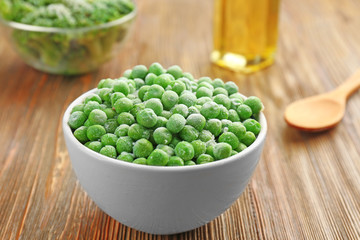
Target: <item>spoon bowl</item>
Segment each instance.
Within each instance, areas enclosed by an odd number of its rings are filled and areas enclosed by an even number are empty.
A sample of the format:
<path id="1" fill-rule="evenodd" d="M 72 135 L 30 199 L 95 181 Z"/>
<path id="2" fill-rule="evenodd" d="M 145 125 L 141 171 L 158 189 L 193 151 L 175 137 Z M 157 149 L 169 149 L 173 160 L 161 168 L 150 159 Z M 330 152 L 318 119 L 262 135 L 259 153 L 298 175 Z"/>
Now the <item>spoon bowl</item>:
<path id="1" fill-rule="evenodd" d="M 291 126 L 301 130 L 314 132 L 327 130 L 337 125 L 342 119 L 345 113 L 347 98 L 357 90 L 360 86 L 360 70 L 359 70 L 336 89 L 330 92 L 296 101 L 289 105 L 286 109 L 284 115 L 285 121 Z"/>

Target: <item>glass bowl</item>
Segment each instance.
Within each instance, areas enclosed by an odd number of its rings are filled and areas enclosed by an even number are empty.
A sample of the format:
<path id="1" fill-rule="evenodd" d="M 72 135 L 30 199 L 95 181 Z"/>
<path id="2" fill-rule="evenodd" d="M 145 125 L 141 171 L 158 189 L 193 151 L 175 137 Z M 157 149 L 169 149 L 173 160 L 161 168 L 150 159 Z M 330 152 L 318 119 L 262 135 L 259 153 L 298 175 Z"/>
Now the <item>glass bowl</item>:
<path id="1" fill-rule="evenodd" d="M 119 19 L 110 22 L 95 26 L 78 28 L 60 28 L 44 27 L 24 24 L 5 20 L 0 18 L 0 27 L 5 36 L 14 48 L 14 49 L 27 64 L 37 69 L 45 72 L 54 74 L 73 75 L 86 73 L 96 69 L 102 64 L 112 58 L 118 51 L 128 35 L 130 29 L 136 15 L 136 8 L 132 12 Z"/>

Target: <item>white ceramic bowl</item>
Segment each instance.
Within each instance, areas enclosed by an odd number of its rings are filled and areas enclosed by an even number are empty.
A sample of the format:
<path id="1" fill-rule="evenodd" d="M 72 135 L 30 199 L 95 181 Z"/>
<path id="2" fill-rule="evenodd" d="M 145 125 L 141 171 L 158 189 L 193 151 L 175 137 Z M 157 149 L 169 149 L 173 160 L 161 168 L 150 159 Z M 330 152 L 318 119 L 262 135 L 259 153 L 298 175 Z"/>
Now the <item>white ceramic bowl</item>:
<path id="1" fill-rule="evenodd" d="M 72 108 L 83 101 L 86 96 L 95 91 L 95 89 L 82 95 L 69 105 L 63 117 L 63 132 L 73 168 L 82 186 L 91 198 L 102 210 L 122 224 L 144 232 L 155 234 L 172 234 L 187 231 L 204 225 L 218 216 L 231 206 L 244 190 L 260 158 L 265 140 L 267 129 L 267 124 L 264 115 L 260 114 L 260 121 L 262 129 L 255 142 L 242 152 L 225 159 L 201 165 L 176 167 L 163 167 L 140 165 L 109 158 L 93 151 L 82 145 L 73 135 L 67 123 Z"/>

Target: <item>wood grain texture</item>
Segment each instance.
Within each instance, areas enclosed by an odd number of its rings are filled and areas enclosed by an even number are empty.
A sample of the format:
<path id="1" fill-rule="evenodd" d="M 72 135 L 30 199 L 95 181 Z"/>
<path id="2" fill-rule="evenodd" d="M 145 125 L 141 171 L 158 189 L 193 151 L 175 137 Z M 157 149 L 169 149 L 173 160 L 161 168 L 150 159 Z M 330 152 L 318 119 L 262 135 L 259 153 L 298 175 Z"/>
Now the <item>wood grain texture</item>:
<path id="1" fill-rule="evenodd" d="M 0 239 L 138 239 L 145 240 L 254 239 L 360 239 L 360 93 L 356 93 L 349 99 L 345 117 L 339 126 L 329 132 L 314 134 L 303 133 L 287 127 L 282 117 L 285 107 L 294 100 L 333 89 L 360 67 L 360 2 L 356 0 L 326 0 L 310 1 L 283 0 L 281 8 L 279 47 L 275 65 L 265 70 L 248 76 L 233 73 L 210 64 L 209 57 L 212 47 L 212 1 L 172 0 L 138 1 L 139 12 L 133 33 L 120 54 L 93 73 L 76 77 L 66 77 L 50 75 L 35 70 L 25 65 L 6 43 L 0 33 L 0 235 Z M 196 77 L 209 76 L 235 81 L 244 95 L 258 95 L 265 103 L 269 128 L 268 137 L 261 160 L 247 188 L 238 200 L 223 214 L 203 227 L 185 233 L 168 236 L 156 236 L 138 232 L 123 225 L 108 216 L 97 207 L 81 188 L 72 169 L 64 141 L 60 122 L 67 105 L 82 93 L 94 87 L 101 78 L 117 77 L 126 69 L 138 64 L 148 65 L 157 60 L 167 67 L 176 63 Z"/>

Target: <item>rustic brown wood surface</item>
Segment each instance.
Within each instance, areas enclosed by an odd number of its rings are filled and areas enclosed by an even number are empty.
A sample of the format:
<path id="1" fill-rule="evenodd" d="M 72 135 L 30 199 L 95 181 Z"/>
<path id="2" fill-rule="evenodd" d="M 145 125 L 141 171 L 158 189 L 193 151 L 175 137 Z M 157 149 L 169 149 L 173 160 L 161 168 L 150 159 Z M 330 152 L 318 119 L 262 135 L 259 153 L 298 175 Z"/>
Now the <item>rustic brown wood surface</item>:
<path id="1" fill-rule="evenodd" d="M 281 7 L 279 48 L 275 64 L 266 70 L 250 75 L 236 74 L 212 65 L 209 60 L 212 44 L 212 1 L 174 0 L 138 1 L 139 12 L 133 33 L 118 56 L 93 73 L 76 77 L 68 77 L 49 75 L 35 70 L 24 64 L 0 35 L 0 239 L 192 239 L 360 239 L 360 92 L 355 93 L 348 102 L 345 118 L 336 128 L 327 132 L 315 134 L 302 133 L 287 126 L 282 117 L 285 107 L 294 100 L 330 90 L 337 86 L 360 66 L 360 2 L 356 0 L 325 0 L 311 1 L 283 0 Z M 136 231 L 119 223 L 100 210 L 81 188 L 72 169 L 62 134 L 61 119 L 67 105 L 83 92 L 95 87 L 100 78 L 117 77 L 126 69 L 138 64 L 148 65 L 157 60 L 167 67 L 176 63 L 196 77 L 204 76 L 217 77 L 236 82 L 244 95 L 258 95 L 265 103 L 269 128 L 267 140 L 261 160 L 247 188 L 238 200 L 223 214 L 203 227 L 181 234 L 169 236 L 155 236 Z"/>

